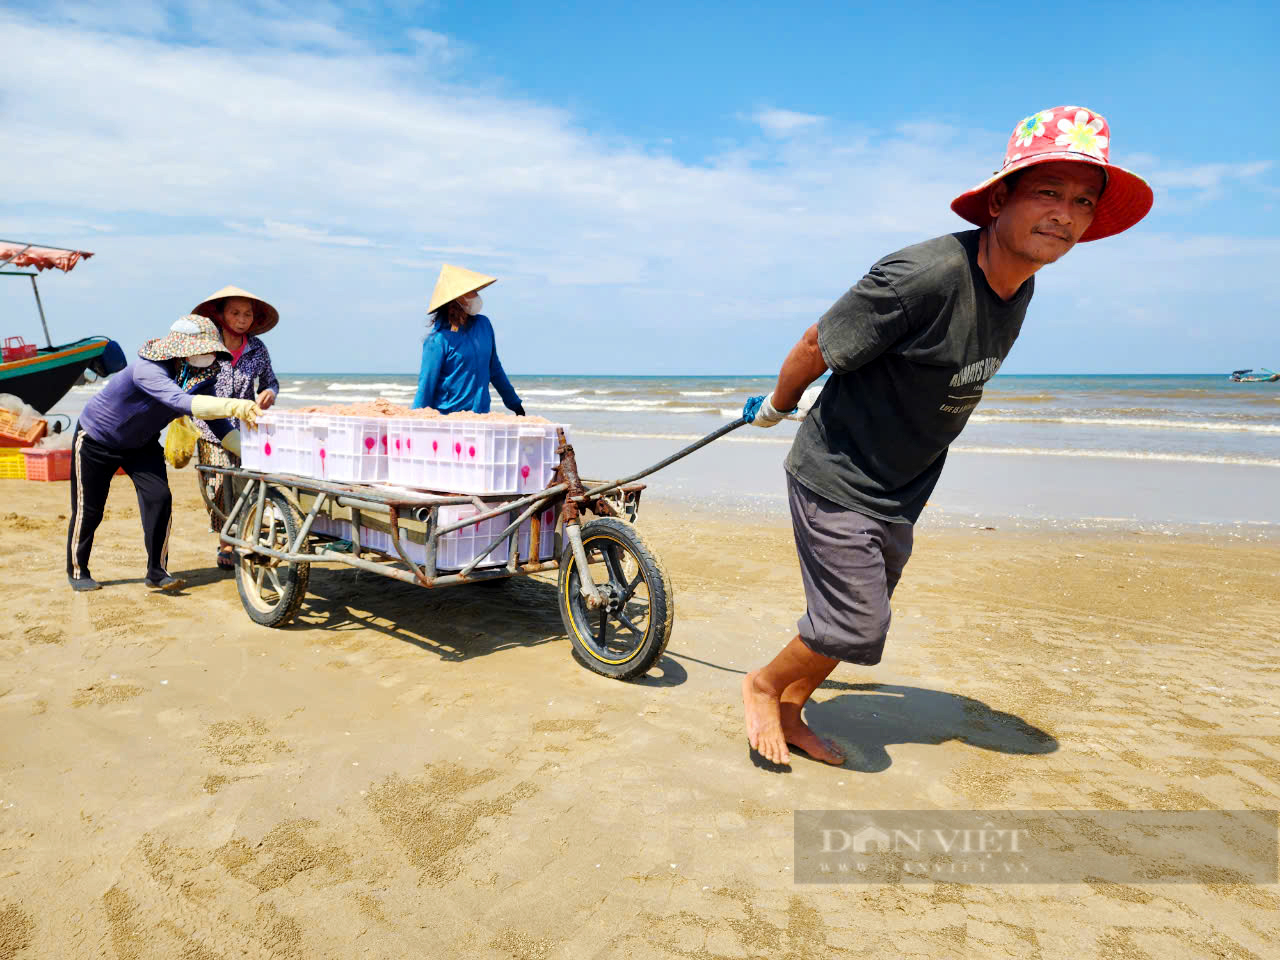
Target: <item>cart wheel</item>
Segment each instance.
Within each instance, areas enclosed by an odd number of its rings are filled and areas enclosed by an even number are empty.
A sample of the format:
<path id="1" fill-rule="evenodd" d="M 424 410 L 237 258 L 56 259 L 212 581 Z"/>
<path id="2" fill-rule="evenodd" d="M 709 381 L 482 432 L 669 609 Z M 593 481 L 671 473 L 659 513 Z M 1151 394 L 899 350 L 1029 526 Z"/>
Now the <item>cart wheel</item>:
<path id="1" fill-rule="evenodd" d="M 580 591 L 580 572 L 570 545 L 566 544 L 561 560 L 559 578 L 560 613 L 575 650 L 592 670 L 615 679 L 631 679 L 645 674 L 659 661 L 671 636 L 674 613 L 674 592 L 667 574 L 638 531 L 628 523 L 615 518 L 597 518 L 582 527 L 582 539 L 593 582 L 608 600 L 603 608 L 591 611 Z"/>
<path id="2" fill-rule="evenodd" d="M 309 580 L 310 563 L 291 562 L 255 554 L 243 554 L 238 557 L 236 580 L 243 606 L 252 620 L 268 627 L 282 626 L 296 615 L 306 594 Z M 257 531 L 245 531 L 241 539 L 282 551 L 288 551 L 301 528 L 302 518 L 279 491 L 269 489 L 265 499 L 261 525 Z M 250 523 L 252 519 L 252 505 L 246 505 Z"/>

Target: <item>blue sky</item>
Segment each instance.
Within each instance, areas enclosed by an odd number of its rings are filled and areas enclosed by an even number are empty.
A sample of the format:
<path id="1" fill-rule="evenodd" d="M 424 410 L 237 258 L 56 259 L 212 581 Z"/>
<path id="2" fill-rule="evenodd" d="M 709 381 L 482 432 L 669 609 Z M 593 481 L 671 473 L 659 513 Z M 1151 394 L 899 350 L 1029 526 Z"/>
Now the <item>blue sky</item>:
<path id="1" fill-rule="evenodd" d="M 41 285 L 55 339 L 105 332 L 132 349 L 218 287 L 235 283 L 272 300 L 284 318 L 267 342 L 280 370 L 415 371 L 426 303 L 442 260 L 501 277 L 484 295 L 508 370 L 518 373 L 772 373 L 798 335 L 883 253 L 963 226 L 947 204 L 997 166 L 1013 123 L 1034 110 L 1074 102 L 1102 111 L 1112 124 L 1113 160 L 1146 176 L 1157 192 L 1155 212 L 1127 235 L 1081 246 L 1041 272 L 1026 326 L 1003 372 L 1212 372 L 1259 364 L 1280 368 L 1279 188 L 1274 4 L 1223 4 L 1206 20 L 1201 7 L 1143 4 L 1058 4 L 1049 16 L 1003 4 L 627 4 L 400 4 L 64 3 L 0 5 L 0 170 L 6 183 L 0 237 L 93 249 L 96 258 Z M 0 283 L 3 334 L 37 332 L 29 288 Z"/>

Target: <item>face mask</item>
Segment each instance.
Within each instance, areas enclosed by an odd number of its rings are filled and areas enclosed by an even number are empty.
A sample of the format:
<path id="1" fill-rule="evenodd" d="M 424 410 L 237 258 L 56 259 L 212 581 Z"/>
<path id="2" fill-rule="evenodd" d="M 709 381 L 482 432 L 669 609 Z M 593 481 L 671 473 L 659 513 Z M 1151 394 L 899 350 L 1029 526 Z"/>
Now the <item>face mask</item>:
<path id="1" fill-rule="evenodd" d="M 197 368 L 208 368 L 215 360 L 215 354 L 203 354 L 194 356 L 188 357 L 186 362 L 191 366 Z"/>
<path id="2" fill-rule="evenodd" d="M 481 310 L 483 303 L 482 298 L 477 294 L 468 302 L 463 304 L 464 311 L 469 315 L 477 315 Z"/>

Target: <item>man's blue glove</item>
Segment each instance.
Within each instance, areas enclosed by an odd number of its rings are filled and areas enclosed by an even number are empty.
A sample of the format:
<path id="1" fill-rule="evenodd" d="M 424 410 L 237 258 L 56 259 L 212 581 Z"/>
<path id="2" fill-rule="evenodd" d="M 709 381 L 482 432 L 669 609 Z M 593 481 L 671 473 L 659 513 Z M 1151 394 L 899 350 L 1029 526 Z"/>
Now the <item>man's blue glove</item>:
<path id="1" fill-rule="evenodd" d="M 749 423 L 757 427 L 766 428 L 775 426 L 795 410 L 781 412 L 776 409 L 772 403 L 771 394 L 769 397 L 761 396 L 750 397 L 746 402 L 743 409 L 743 418 Z"/>

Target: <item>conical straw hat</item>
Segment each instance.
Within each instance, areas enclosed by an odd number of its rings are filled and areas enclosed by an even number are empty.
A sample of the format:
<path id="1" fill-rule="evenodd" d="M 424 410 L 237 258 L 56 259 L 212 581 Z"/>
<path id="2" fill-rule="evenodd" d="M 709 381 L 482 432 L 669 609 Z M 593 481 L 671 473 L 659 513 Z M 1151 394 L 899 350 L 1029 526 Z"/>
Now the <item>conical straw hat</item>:
<path id="1" fill-rule="evenodd" d="M 433 312 L 451 301 L 468 293 L 477 291 L 495 282 L 498 279 L 445 263 L 442 268 L 431 298 L 428 312 Z"/>
<path id="2" fill-rule="evenodd" d="M 276 326 L 279 320 L 278 310 L 261 298 L 240 288 L 233 286 L 226 286 L 207 297 L 193 309 L 191 313 L 215 319 L 218 312 L 216 308 L 218 301 L 230 297 L 241 297 L 254 301 L 257 305 L 254 311 L 254 323 L 246 333 L 255 336 L 266 332 Z"/>

